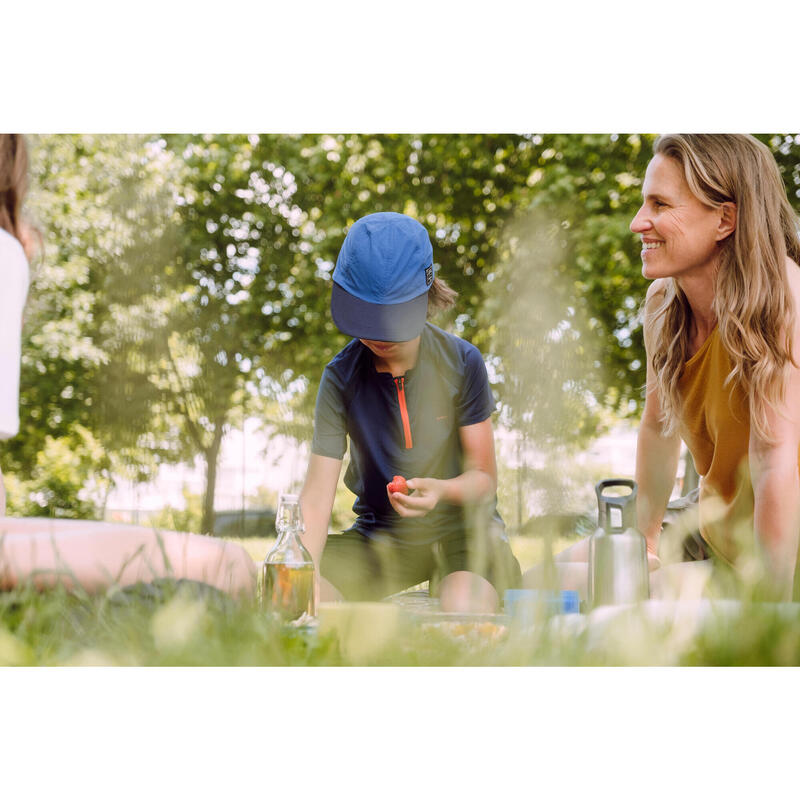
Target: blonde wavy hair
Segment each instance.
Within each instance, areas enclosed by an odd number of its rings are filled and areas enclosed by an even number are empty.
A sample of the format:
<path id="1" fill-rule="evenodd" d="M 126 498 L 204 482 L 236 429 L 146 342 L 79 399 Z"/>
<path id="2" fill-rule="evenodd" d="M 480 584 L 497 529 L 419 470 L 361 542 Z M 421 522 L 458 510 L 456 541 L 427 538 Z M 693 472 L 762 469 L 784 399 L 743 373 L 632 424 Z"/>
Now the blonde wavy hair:
<path id="1" fill-rule="evenodd" d="M 791 339 L 796 313 L 788 285 L 786 256 L 800 264 L 800 242 L 797 216 L 789 203 L 779 168 L 769 148 L 750 135 L 674 134 L 657 137 L 653 152 L 675 160 L 681 166 L 691 191 L 702 203 L 715 208 L 728 201 L 736 204 L 737 220 L 734 232 L 719 243 L 718 267 L 715 274 L 713 307 L 721 341 L 733 364 L 725 385 L 736 384 L 748 398 L 753 426 L 760 437 L 772 442 L 767 419 L 767 410 L 784 400 L 786 371 L 794 361 Z M 674 279 L 669 279 L 665 293 L 652 312 L 656 327 L 650 358 L 662 410 L 662 419 L 668 433 L 676 431 L 680 409 L 679 381 L 688 356 L 691 312 L 687 299 Z"/>

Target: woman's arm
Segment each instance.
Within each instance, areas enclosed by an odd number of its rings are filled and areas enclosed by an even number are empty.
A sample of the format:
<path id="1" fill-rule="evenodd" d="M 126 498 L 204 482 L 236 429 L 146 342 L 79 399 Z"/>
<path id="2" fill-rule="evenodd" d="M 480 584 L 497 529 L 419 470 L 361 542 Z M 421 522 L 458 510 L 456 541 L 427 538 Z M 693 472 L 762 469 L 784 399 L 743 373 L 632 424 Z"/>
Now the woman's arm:
<path id="1" fill-rule="evenodd" d="M 464 457 L 465 471 L 456 477 L 449 479 L 415 478 L 408 481 L 408 486 L 414 494 L 387 493 L 391 504 L 400 516 L 407 517 L 424 516 L 442 501 L 458 505 L 476 503 L 493 495 L 496 490 L 496 462 L 492 424 L 490 418 L 479 423 L 460 427 L 459 431 Z"/>
<path id="2" fill-rule="evenodd" d="M 767 421 L 773 442 L 765 442 L 755 434 L 755 427 L 752 423 L 749 447 L 749 463 L 754 496 L 754 529 L 756 541 L 763 557 L 768 579 L 765 584 L 768 588 L 768 594 L 778 600 L 790 600 L 800 536 L 800 476 L 798 472 L 798 453 L 800 449 L 800 369 L 795 365 L 789 365 L 784 402 L 778 407 L 769 409 Z M 800 272 L 795 264 L 787 259 L 787 269 L 797 315 L 792 338 L 793 356 L 800 364 Z"/>
<path id="3" fill-rule="evenodd" d="M 749 459 L 754 496 L 754 528 L 755 538 L 763 560 L 767 579 L 765 583 L 769 597 L 783 601 L 791 601 L 800 526 L 800 479 L 798 475 L 798 436 L 793 430 L 786 442 L 773 447 L 758 441 L 751 435 Z M 773 430 L 781 429 L 784 425 L 774 425 Z M 794 401 L 800 404 L 800 392 Z"/>
<path id="4" fill-rule="evenodd" d="M 114 585 L 123 586 L 164 577 L 183 578 L 204 582 L 235 595 L 255 596 L 256 567 L 245 550 L 237 544 L 212 537 L 102 522 L 0 517 L 0 589 L 10 589 L 28 581 L 41 590 L 60 583 L 70 588 L 79 586 L 88 592 L 98 592 Z"/>
<path id="5" fill-rule="evenodd" d="M 648 551 L 651 556 L 658 557 L 658 545 L 664 513 L 674 485 L 680 452 L 680 437 L 676 434 L 665 436 L 661 416 L 661 409 L 650 358 L 654 334 L 653 309 L 663 288 L 660 281 L 656 280 L 648 289 L 644 317 L 644 337 L 647 360 L 646 395 L 644 408 L 637 439 L 635 478 L 638 486 L 637 505 L 638 527 L 646 538 Z"/>
<path id="6" fill-rule="evenodd" d="M 658 412 L 653 410 L 649 396 L 645 402 L 645 407 L 637 438 L 635 479 L 638 486 L 637 505 L 637 517 L 639 530 L 644 534 L 650 554 L 657 556 L 659 539 L 664 515 L 675 481 L 680 452 L 680 440 L 678 436 L 665 437 L 662 432 L 662 427 L 657 418 Z"/>

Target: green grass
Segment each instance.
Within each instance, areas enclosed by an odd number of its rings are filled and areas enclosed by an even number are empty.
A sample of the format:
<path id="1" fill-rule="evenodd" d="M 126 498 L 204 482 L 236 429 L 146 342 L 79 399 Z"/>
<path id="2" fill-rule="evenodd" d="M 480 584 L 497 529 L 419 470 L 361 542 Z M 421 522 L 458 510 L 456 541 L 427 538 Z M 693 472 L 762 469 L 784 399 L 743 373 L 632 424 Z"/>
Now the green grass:
<path id="1" fill-rule="evenodd" d="M 155 598 L 150 587 L 92 596 L 55 589 L 42 594 L 26 587 L 0 594 L 0 665 L 225 665 L 332 666 L 356 664 L 405 666 L 564 665 L 800 665 L 800 618 L 794 606 L 759 604 L 730 605 L 712 614 L 701 630 L 678 616 L 652 619 L 635 610 L 621 613 L 604 623 L 596 620 L 588 627 L 585 616 L 563 617 L 525 629 L 507 627 L 490 631 L 468 626 L 461 630 L 421 623 L 398 609 L 391 636 L 381 638 L 386 630 L 355 628 L 344 634 L 279 626 L 252 603 L 237 602 L 219 593 L 166 584 Z M 541 543 L 534 540 L 513 540 L 512 545 L 525 570 L 541 554 Z M 242 542 L 259 561 L 272 542 L 252 539 Z"/>
<path id="2" fill-rule="evenodd" d="M 560 618 L 560 622 L 517 631 L 512 628 L 492 637 L 470 628 L 460 634 L 405 619 L 386 643 L 369 631 L 360 632 L 361 642 L 378 643 L 351 655 L 346 641 L 333 632 L 322 634 L 278 626 L 256 608 L 216 596 L 201 598 L 178 589 L 157 602 L 129 597 L 127 603 L 111 596 L 83 597 L 56 589 L 45 594 L 24 590 L 0 594 L 0 665 L 272 665 L 285 666 L 358 664 L 408 666 L 555 665 L 800 665 L 800 619 L 777 606 L 745 607 L 740 613 L 721 615 L 698 634 L 689 636 L 677 621 L 648 622 L 632 611 L 601 628 L 584 628 L 585 618 Z"/>
<path id="3" fill-rule="evenodd" d="M 543 559 L 544 551 L 544 543 L 542 539 L 518 536 L 511 536 L 510 541 L 511 547 L 520 564 L 523 572 Z M 262 561 L 274 544 L 275 540 L 273 537 L 261 537 L 241 538 L 229 537 L 228 540 L 243 546 L 255 561 Z M 558 552 L 576 541 L 575 539 L 559 538 L 553 543 L 553 551 Z"/>

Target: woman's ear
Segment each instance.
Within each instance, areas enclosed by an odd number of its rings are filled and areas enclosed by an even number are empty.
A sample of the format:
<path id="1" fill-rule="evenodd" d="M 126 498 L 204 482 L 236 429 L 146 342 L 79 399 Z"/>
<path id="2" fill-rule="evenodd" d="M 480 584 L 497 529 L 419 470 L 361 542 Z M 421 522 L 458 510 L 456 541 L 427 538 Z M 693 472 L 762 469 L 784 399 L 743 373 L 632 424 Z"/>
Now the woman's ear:
<path id="1" fill-rule="evenodd" d="M 720 217 L 717 234 L 717 241 L 721 241 L 728 237 L 735 230 L 737 222 L 737 208 L 735 203 L 731 202 L 725 202 L 719 207 L 720 213 Z"/>

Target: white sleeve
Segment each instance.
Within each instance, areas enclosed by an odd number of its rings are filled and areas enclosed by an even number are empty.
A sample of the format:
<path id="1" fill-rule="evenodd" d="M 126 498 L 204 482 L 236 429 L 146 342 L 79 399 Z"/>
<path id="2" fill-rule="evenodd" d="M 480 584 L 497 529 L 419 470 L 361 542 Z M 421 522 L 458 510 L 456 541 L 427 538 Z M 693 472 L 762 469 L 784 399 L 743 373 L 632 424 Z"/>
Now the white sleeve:
<path id="1" fill-rule="evenodd" d="M 16 239 L 0 228 L 0 439 L 6 439 L 15 435 L 19 428 L 19 389 L 21 346 L 22 314 L 28 290 L 29 280 L 29 268 L 22 246 Z"/>

